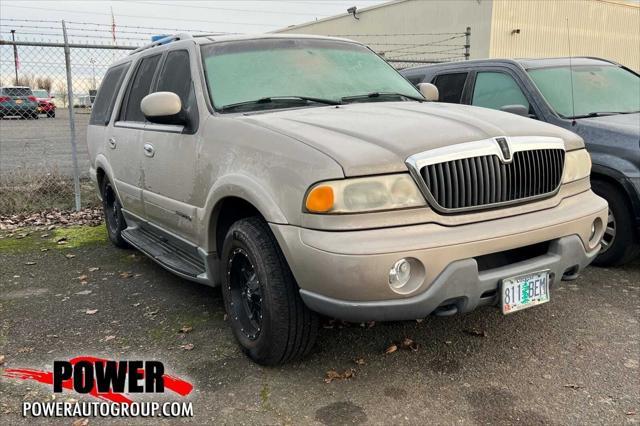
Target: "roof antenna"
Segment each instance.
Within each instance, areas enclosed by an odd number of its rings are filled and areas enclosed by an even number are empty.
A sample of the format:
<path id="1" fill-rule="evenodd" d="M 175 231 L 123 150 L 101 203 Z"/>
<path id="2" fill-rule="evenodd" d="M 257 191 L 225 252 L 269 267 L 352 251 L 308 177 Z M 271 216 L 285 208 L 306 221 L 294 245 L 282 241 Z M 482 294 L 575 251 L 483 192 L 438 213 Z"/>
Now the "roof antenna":
<path id="1" fill-rule="evenodd" d="M 572 126 L 576 126 L 575 111 L 574 88 L 573 77 L 572 59 L 571 46 L 570 36 L 569 29 L 569 21 L 567 16 L 566 19 L 566 23 L 568 43 L 569 57 L 569 70 L 570 74 L 571 94 L 572 116 Z"/>

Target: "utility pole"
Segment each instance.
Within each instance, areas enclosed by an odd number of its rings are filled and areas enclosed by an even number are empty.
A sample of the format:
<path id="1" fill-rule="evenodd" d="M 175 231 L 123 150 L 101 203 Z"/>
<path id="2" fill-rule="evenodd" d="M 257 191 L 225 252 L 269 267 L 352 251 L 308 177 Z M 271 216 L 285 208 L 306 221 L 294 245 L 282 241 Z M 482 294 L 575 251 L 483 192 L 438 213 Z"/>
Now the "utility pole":
<path id="1" fill-rule="evenodd" d="M 13 29 L 10 31 L 12 36 L 12 40 L 14 43 L 13 47 L 14 53 L 14 60 L 15 80 L 15 85 L 17 86 L 19 85 L 18 76 L 19 59 L 18 58 L 17 46 L 15 43 L 15 32 L 17 32 Z"/>

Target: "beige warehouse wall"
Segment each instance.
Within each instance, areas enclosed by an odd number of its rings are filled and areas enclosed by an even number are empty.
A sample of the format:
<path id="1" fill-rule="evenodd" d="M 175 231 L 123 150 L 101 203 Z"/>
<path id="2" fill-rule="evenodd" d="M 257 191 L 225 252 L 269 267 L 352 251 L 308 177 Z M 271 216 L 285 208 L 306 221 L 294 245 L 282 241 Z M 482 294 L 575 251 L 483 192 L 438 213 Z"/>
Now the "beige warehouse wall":
<path id="1" fill-rule="evenodd" d="M 569 18 L 569 32 L 571 40 L 571 54 L 575 56 L 596 56 L 616 61 L 640 72 L 640 7 L 637 3 L 609 0 L 494 0 L 491 43 L 489 52 L 491 57 L 544 57 L 569 55 L 566 18 Z M 511 33 L 516 29 L 521 29 L 519 34 Z"/>
<path id="2" fill-rule="evenodd" d="M 343 15 L 283 29 L 277 32 L 341 36 L 357 40 L 369 44 L 377 51 L 389 51 L 402 48 L 401 43 L 420 45 L 428 44 L 447 37 L 419 35 L 429 33 L 463 33 L 468 25 L 471 29 L 471 58 L 482 58 L 488 56 L 490 35 L 492 2 L 487 0 L 401 0 L 361 10 L 358 14 L 359 20 L 354 19 L 351 15 Z M 425 46 L 413 50 L 427 52 L 445 49 L 432 49 Z M 387 56 L 391 56 L 413 51 L 409 50 L 390 52 Z M 464 39 L 457 39 L 455 43 L 464 44 Z M 396 34 L 415 34 L 400 37 Z M 446 59 L 446 52 L 439 55 Z M 437 53 L 431 56 L 437 57 Z"/>

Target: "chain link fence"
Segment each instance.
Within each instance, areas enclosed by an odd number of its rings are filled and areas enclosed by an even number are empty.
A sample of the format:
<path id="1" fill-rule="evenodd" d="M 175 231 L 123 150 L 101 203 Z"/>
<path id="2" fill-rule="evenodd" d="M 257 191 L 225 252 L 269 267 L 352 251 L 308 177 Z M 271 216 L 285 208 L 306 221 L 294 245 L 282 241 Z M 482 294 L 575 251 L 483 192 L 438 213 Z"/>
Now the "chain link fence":
<path id="1" fill-rule="evenodd" d="M 64 39 L 59 41 L 43 42 L 0 40 L 0 216 L 54 208 L 67 209 L 94 205 L 97 199 L 88 175 L 89 163 L 86 140 L 86 129 L 95 94 L 108 67 L 114 61 L 127 54 L 135 47 L 65 43 Z"/>

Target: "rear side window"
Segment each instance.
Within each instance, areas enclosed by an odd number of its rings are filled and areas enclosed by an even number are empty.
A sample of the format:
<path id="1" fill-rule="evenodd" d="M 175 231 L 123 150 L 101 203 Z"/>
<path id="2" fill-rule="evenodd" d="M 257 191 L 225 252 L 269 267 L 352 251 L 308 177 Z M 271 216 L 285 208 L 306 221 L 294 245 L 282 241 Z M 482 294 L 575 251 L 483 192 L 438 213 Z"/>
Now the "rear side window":
<path id="1" fill-rule="evenodd" d="M 32 96 L 32 92 L 31 89 L 27 88 L 17 87 L 11 87 L 7 88 L 3 88 L 3 94 L 7 96 L 16 97 L 21 97 Z"/>
<path id="2" fill-rule="evenodd" d="M 146 122 L 145 118 L 140 108 L 140 103 L 143 98 L 149 94 L 154 75 L 160 59 L 161 55 L 150 56 L 142 59 L 129 86 L 126 98 L 126 104 L 121 115 L 121 120 L 127 121 Z"/>
<path id="3" fill-rule="evenodd" d="M 460 103 L 466 79 L 467 79 L 467 73 L 455 73 L 451 74 L 444 74 L 437 76 L 433 84 L 438 88 L 439 94 L 439 101 L 450 103 Z"/>
<path id="4" fill-rule="evenodd" d="M 529 108 L 529 103 L 517 83 L 510 75 L 500 72 L 481 72 L 477 74 L 473 94 L 472 105 L 489 108 L 498 109 L 508 105 L 522 105 Z"/>
<path id="5" fill-rule="evenodd" d="M 188 112 L 193 109 L 196 103 L 192 82 L 188 51 L 184 50 L 176 50 L 168 53 L 162 69 L 159 75 L 156 91 L 165 91 L 172 92 L 178 95 L 180 99 L 184 109 Z"/>
<path id="6" fill-rule="evenodd" d="M 123 79 L 129 66 L 129 63 L 119 65 L 108 70 L 97 93 L 92 109 L 90 124 L 95 125 L 101 125 L 106 126 L 109 122 L 116 98 L 122 84 Z"/>

